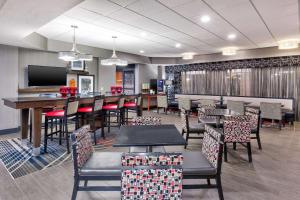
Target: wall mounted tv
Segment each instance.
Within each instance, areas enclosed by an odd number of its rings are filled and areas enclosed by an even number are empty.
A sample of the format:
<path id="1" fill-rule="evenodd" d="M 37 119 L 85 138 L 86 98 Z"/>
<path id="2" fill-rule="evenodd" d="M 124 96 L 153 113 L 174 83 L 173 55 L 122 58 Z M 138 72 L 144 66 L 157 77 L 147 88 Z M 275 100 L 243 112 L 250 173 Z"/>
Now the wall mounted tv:
<path id="1" fill-rule="evenodd" d="M 67 71 L 65 67 L 57 67 L 43 66 L 29 65 L 28 68 L 28 86 L 62 86 L 66 85 L 67 79 Z"/>

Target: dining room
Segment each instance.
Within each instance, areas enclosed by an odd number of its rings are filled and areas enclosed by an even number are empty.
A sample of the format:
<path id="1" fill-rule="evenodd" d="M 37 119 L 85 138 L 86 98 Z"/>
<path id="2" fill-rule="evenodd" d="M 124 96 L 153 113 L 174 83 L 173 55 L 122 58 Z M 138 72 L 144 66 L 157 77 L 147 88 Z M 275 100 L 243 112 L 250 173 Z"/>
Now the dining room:
<path id="1" fill-rule="evenodd" d="M 0 0 L 0 93 L 0 200 L 43 200 L 134 199 L 188 200 L 192 199 L 215 200 L 248 200 L 252 199 L 267 200 L 296 200 L 300 198 L 298 176 L 300 172 L 298 154 L 300 150 L 300 68 L 299 1 L 293 0 L 132 0 L 44 0 L 10 1 Z"/>

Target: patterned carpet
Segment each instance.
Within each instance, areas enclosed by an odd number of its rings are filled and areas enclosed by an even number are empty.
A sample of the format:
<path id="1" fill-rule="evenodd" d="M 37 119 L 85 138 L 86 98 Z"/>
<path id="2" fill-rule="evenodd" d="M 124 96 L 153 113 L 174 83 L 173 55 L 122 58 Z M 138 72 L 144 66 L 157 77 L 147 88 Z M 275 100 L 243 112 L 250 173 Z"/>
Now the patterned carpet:
<path id="1" fill-rule="evenodd" d="M 44 154 L 43 144 L 41 147 L 41 155 L 36 157 L 32 156 L 32 145 L 28 142 L 26 146 L 22 146 L 20 138 L 11 138 L 13 139 L 0 140 L 0 160 L 4 165 L 13 178 L 16 178 L 27 175 L 34 172 L 45 169 L 52 166 L 60 164 L 67 160 L 71 160 L 71 154 L 67 154 L 65 144 L 59 145 L 57 141 L 48 140 L 48 153 Z M 95 151 L 100 151 L 105 150 L 112 147 L 113 141 L 114 143 L 115 134 L 109 134 L 104 141 L 101 137 L 97 139 L 97 144 L 95 147 Z"/>

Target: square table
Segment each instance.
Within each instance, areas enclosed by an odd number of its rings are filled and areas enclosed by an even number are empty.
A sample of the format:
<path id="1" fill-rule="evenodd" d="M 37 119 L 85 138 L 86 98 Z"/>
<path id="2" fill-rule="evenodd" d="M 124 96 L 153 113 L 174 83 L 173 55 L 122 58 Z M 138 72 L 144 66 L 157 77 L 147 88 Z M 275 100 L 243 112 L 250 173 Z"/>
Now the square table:
<path id="1" fill-rule="evenodd" d="M 119 131 L 119 133 L 113 145 L 115 147 L 125 147 L 142 146 L 147 147 L 147 152 L 152 152 L 152 146 L 176 146 L 178 145 L 183 146 L 187 144 L 185 140 L 175 126 L 176 125 L 141 125 L 139 126 L 122 126 Z"/>

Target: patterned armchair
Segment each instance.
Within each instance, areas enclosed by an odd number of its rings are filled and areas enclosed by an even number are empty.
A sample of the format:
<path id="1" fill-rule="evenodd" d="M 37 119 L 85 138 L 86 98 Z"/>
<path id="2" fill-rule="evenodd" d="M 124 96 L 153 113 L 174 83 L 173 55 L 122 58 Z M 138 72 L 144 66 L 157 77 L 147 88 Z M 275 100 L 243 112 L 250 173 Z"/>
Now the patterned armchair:
<path id="1" fill-rule="evenodd" d="M 162 108 L 163 108 L 165 113 L 167 114 L 168 104 L 168 100 L 166 95 L 158 95 L 157 98 L 157 111 L 159 114 L 159 109 Z"/>
<path id="2" fill-rule="evenodd" d="M 242 101 L 234 101 L 228 100 L 227 103 L 227 109 L 231 110 L 240 114 L 240 115 L 244 115 L 245 103 Z"/>
<path id="3" fill-rule="evenodd" d="M 251 116 L 240 115 L 238 116 L 229 116 L 225 117 L 223 125 L 224 137 L 224 159 L 226 163 L 227 161 L 227 143 L 232 143 L 236 146 L 236 143 L 246 143 L 247 145 L 248 154 L 249 162 L 252 162 L 251 143 L 250 144 L 251 136 L 251 126 L 250 122 Z"/>
<path id="4" fill-rule="evenodd" d="M 281 103 L 273 103 L 261 102 L 260 105 L 261 115 L 261 119 L 268 119 L 275 120 L 279 121 L 279 129 L 283 128 L 282 127 L 282 112 Z M 262 120 L 261 121 L 262 123 Z"/>
<path id="5" fill-rule="evenodd" d="M 221 181 L 222 156 L 223 150 L 223 144 L 224 136 L 220 130 L 216 129 L 209 125 L 205 125 L 205 131 L 203 140 L 202 151 L 200 152 L 195 151 L 189 152 L 184 152 L 183 155 L 184 159 L 183 170 L 183 175 L 184 179 L 207 179 L 207 185 L 201 184 L 186 184 L 182 187 L 185 189 L 218 188 L 219 199 L 222 200 L 224 199 Z M 215 179 L 217 184 L 211 184 L 210 179 Z"/>
<path id="6" fill-rule="evenodd" d="M 149 199 L 161 199 L 168 200 L 166 199 L 178 200 L 182 199 L 182 172 L 183 156 L 179 153 L 132 153 L 128 154 L 123 154 L 121 159 L 122 167 L 121 190 L 121 200 L 142 199 L 146 200 Z"/>
<path id="7" fill-rule="evenodd" d="M 251 136 L 251 139 L 256 139 L 258 144 L 259 149 L 262 149 L 261 141 L 260 136 L 260 110 L 255 108 L 247 107 L 245 109 L 245 114 L 246 116 L 250 116 L 250 120 L 249 120 L 251 127 L 251 134 L 256 136 Z"/>
<path id="8" fill-rule="evenodd" d="M 209 116 L 208 113 L 216 108 L 216 106 L 214 105 L 208 105 L 204 106 L 200 106 L 198 109 L 198 122 L 202 122 L 206 124 L 212 124 L 210 125 L 216 124 L 217 118 L 214 116 Z"/>
<path id="9" fill-rule="evenodd" d="M 186 148 L 188 144 L 188 140 L 191 139 L 203 139 L 203 134 L 205 129 L 204 128 L 204 124 L 200 123 L 196 124 L 190 124 L 189 122 L 189 118 L 188 111 L 184 110 L 186 109 L 181 109 L 181 117 L 182 131 L 182 135 L 183 137 L 186 132 L 186 143 L 185 148 Z M 196 134 L 199 136 L 190 136 L 190 134 Z"/>
<path id="10" fill-rule="evenodd" d="M 72 195 L 72 200 L 76 200 L 77 192 L 80 191 L 103 191 L 120 190 L 120 186 L 87 186 L 89 180 L 103 180 L 107 181 L 112 180 L 120 180 L 121 174 L 121 153 L 115 152 L 94 152 L 90 131 L 90 127 L 91 126 L 87 125 L 75 131 L 71 134 L 72 146 L 72 152 L 74 168 L 74 183 Z M 84 186 L 80 186 L 80 181 L 84 181 Z"/>

